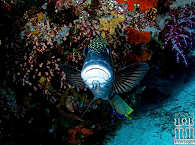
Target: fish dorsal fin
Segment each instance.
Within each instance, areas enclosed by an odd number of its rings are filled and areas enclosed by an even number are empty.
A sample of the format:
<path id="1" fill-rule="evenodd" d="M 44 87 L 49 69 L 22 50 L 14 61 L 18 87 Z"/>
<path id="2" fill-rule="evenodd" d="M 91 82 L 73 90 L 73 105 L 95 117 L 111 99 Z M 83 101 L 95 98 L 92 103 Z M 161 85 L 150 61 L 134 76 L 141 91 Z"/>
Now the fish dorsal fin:
<path id="1" fill-rule="evenodd" d="M 81 88 L 86 86 L 85 85 L 81 77 L 81 72 L 75 68 L 69 65 L 65 64 L 64 64 L 61 66 L 63 70 L 66 75 L 67 80 L 69 81 L 71 85 Z"/>
<path id="2" fill-rule="evenodd" d="M 149 65 L 147 63 L 143 63 L 139 62 L 141 63 L 135 63 L 127 66 L 121 69 L 117 72 L 116 73 L 115 81 L 113 85 L 113 89 L 114 93 L 119 94 L 125 93 L 130 91 L 141 81 L 149 69 Z"/>
<path id="3" fill-rule="evenodd" d="M 83 117 L 90 107 L 98 98 L 96 98 L 94 97 L 93 99 L 89 104 L 85 110 L 82 114 L 81 117 Z"/>

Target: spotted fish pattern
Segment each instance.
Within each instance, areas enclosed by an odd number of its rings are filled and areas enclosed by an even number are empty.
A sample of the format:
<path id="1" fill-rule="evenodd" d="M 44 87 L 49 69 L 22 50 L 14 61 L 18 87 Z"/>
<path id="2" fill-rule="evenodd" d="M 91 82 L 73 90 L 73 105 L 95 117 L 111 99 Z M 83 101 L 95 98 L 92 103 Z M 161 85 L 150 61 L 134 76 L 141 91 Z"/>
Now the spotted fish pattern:
<path id="1" fill-rule="evenodd" d="M 88 47 L 88 51 L 87 53 L 91 55 L 100 55 L 106 57 L 108 56 L 110 52 L 109 51 L 108 45 L 105 39 L 101 37 L 97 37 L 99 38 L 96 38 L 90 43 Z"/>

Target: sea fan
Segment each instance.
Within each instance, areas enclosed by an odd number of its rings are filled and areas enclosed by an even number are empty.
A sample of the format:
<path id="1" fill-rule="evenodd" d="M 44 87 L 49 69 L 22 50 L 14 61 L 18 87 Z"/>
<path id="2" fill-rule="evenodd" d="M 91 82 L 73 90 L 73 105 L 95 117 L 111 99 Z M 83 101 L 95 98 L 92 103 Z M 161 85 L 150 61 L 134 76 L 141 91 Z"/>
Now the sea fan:
<path id="1" fill-rule="evenodd" d="M 187 67 L 188 63 L 185 55 L 192 47 L 192 33 L 194 33 L 194 29 L 195 29 L 193 24 L 195 21 L 195 11 L 192 6 L 187 5 L 183 8 L 177 9 L 171 9 L 169 13 L 169 14 L 171 17 L 171 21 L 170 21 L 166 24 L 165 29 L 162 34 L 165 44 L 164 42 L 165 47 L 170 46 L 172 47 L 172 50 L 176 52 L 177 63 L 178 61 L 178 64 L 181 60 L 181 58 Z"/>

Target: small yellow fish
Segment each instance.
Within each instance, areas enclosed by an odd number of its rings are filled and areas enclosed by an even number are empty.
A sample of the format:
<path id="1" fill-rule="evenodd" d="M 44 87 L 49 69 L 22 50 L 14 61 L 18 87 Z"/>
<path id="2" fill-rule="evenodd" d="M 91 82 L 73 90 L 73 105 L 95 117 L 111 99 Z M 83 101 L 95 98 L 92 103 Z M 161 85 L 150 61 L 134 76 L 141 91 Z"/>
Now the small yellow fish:
<path id="1" fill-rule="evenodd" d="M 111 99 L 109 100 L 110 104 L 115 108 L 117 112 L 124 115 L 130 120 L 133 119 L 128 115 L 130 114 L 134 111 L 133 110 L 120 96 L 116 95 Z"/>

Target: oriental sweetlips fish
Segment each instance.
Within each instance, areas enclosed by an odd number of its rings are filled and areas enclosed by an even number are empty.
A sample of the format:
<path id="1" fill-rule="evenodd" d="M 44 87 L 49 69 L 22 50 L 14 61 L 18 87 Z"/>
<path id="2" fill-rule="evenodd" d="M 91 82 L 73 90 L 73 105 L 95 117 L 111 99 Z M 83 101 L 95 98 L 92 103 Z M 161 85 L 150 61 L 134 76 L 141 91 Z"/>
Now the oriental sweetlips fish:
<path id="1" fill-rule="evenodd" d="M 72 85 L 81 88 L 86 86 L 90 89 L 94 96 L 93 100 L 91 102 L 88 106 L 86 110 L 83 114 L 87 111 L 91 104 L 95 102 L 98 99 L 109 101 L 112 106 L 118 113 L 127 117 L 133 110 L 122 98 L 117 95 L 128 92 L 138 84 L 142 80 L 146 73 L 149 69 L 149 65 L 146 63 L 135 63 L 124 67 L 115 72 L 113 68 L 112 58 L 111 53 L 112 52 L 107 43 L 106 40 L 101 37 L 97 37 L 87 46 L 89 47 L 84 49 L 84 56 L 86 57 L 81 71 L 69 65 L 63 65 L 62 67 L 65 73 L 67 78 Z"/>

